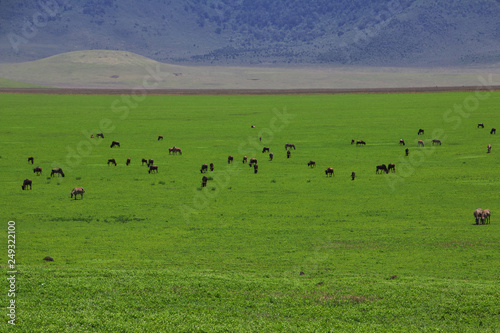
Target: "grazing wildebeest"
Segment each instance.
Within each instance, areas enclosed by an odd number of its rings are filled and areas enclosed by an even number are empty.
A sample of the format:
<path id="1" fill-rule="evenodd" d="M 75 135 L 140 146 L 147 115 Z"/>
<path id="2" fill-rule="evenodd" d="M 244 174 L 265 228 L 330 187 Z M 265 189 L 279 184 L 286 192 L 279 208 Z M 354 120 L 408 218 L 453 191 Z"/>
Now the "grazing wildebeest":
<path id="1" fill-rule="evenodd" d="M 269 147 L 263 147 L 262 153 L 269 152 Z"/>
<path id="2" fill-rule="evenodd" d="M 487 153 L 490 153 L 491 149 L 491 144 L 488 144 L 487 149 Z"/>
<path id="3" fill-rule="evenodd" d="M 120 143 L 117 141 L 112 141 L 112 142 L 110 146 L 112 149 L 115 145 L 116 146 L 120 147 Z"/>
<path id="4" fill-rule="evenodd" d="M 83 188 L 84 187 L 77 187 L 79 188 L 74 188 L 71 192 L 71 198 L 75 197 L 75 200 L 77 200 L 77 194 L 80 194 L 81 195 L 81 199 L 83 199 L 83 195 L 85 192 Z"/>
<path id="5" fill-rule="evenodd" d="M 255 128 L 255 125 L 251 125 L 251 128 Z"/>
<path id="6" fill-rule="evenodd" d="M 26 179 L 23 181 L 22 190 L 23 190 L 27 189 L 28 185 L 31 191 L 32 188 L 32 180 L 28 179 Z"/>
<path id="7" fill-rule="evenodd" d="M 258 173 L 258 165 L 256 164 L 254 164 L 254 172 L 255 174 Z"/>
<path id="8" fill-rule="evenodd" d="M 253 164 L 257 164 L 257 159 L 255 158 L 251 158 L 249 161 L 249 164 L 250 168 Z"/>
<path id="9" fill-rule="evenodd" d="M 206 187 L 208 179 L 206 176 L 203 176 L 202 181 L 202 187 Z"/>
<path id="10" fill-rule="evenodd" d="M 158 173 L 158 166 L 156 165 L 150 165 L 149 168 L 148 173 L 154 172 Z"/>
<path id="11" fill-rule="evenodd" d="M 262 141 L 262 137 L 259 137 L 259 141 Z"/>
<path id="12" fill-rule="evenodd" d="M 334 174 L 334 169 L 330 167 L 325 170 L 325 175 L 328 176 L 333 176 Z"/>
<path id="13" fill-rule="evenodd" d="M 149 159 L 147 165 L 148 167 L 154 164 L 154 160 L 153 159 Z"/>
<path id="14" fill-rule="evenodd" d="M 315 161 L 312 160 L 308 162 L 308 166 L 312 168 L 316 166 L 316 165 Z"/>
<path id="15" fill-rule="evenodd" d="M 385 171 L 383 172 L 388 173 L 388 170 L 386 165 L 384 164 L 380 165 L 377 165 L 376 170 L 377 175 L 379 172 L 380 171 Z"/>
<path id="16" fill-rule="evenodd" d="M 356 145 L 367 145 L 365 144 L 367 143 L 362 140 L 358 140 L 357 142 L 356 140 Z"/>
<path id="17" fill-rule="evenodd" d="M 127 158 L 126 163 L 127 167 L 131 162 L 131 158 Z"/>
<path id="18" fill-rule="evenodd" d="M 391 164 L 388 164 L 387 172 L 391 171 L 395 173 L 395 164 L 393 163 L 389 163 Z"/>
<path id="19" fill-rule="evenodd" d="M 424 129 L 419 129 L 418 134 L 418 135 L 423 134 L 424 134 Z"/>
<path id="20" fill-rule="evenodd" d="M 242 163 L 246 163 L 247 161 L 247 156 L 244 156 L 242 162 Z"/>
<path id="21" fill-rule="evenodd" d="M 271 152 L 270 154 L 269 152 L 269 160 L 272 161 L 274 156 L 275 155 Z"/>
<path id="22" fill-rule="evenodd" d="M 142 164 L 143 166 L 146 162 L 147 165 L 147 159 L 143 158 L 142 159 Z"/>
<path id="23" fill-rule="evenodd" d="M 91 134 L 90 138 L 94 138 L 93 134 Z"/>
<path id="24" fill-rule="evenodd" d="M 228 164 L 231 164 L 232 163 L 234 158 L 232 157 L 234 156 L 228 156 Z"/>
<path id="25" fill-rule="evenodd" d="M 437 144 L 441 145 L 442 144 L 440 140 L 438 139 L 433 139 L 432 141 L 432 145 Z"/>
<path id="26" fill-rule="evenodd" d="M 424 143 L 423 140 L 418 140 L 418 146 L 420 146 L 424 147 Z"/>
<path id="27" fill-rule="evenodd" d="M 208 166 L 207 164 L 203 164 L 200 170 L 201 173 L 207 172 L 208 170 Z"/>
<path id="28" fill-rule="evenodd" d="M 29 158 L 28 156 L 28 163 L 32 162 L 30 163 L 33 164 L 34 162 L 34 158 L 30 156 Z"/>
<path id="29" fill-rule="evenodd" d="M 492 128 L 490 132 L 490 134 L 496 134 L 496 128 Z"/>
<path id="30" fill-rule="evenodd" d="M 38 175 L 40 175 L 42 172 L 42 168 L 38 166 L 34 168 L 33 171 L 35 173 Z"/>
<path id="31" fill-rule="evenodd" d="M 287 151 L 287 158 L 290 158 L 291 154 L 291 152 L 289 151 Z"/>
<path id="32" fill-rule="evenodd" d="M 210 171 L 214 171 L 214 164 L 212 163 L 210 163 Z"/>
<path id="33" fill-rule="evenodd" d="M 163 140 L 163 136 L 158 136 L 158 141 Z"/>
<path id="34" fill-rule="evenodd" d="M 400 139 L 400 145 L 403 145 L 404 147 L 405 143 L 403 139 L 402 139 Z"/>
<path id="35" fill-rule="evenodd" d="M 478 123 L 477 128 L 482 127 L 480 128 L 484 128 L 484 124 L 482 123 Z"/>
<path id="36" fill-rule="evenodd" d="M 405 156 L 408 156 L 409 154 L 409 150 L 407 147 L 405 150 Z"/>
<path id="37" fill-rule="evenodd" d="M 99 137 L 103 138 L 104 140 L 104 136 L 103 133 L 97 133 L 96 136 Z"/>
<path id="38" fill-rule="evenodd" d="M 53 175 L 55 174 L 59 174 L 63 177 L 65 177 L 65 175 L 62 170 L 61 168 L 53 168 L 51 172 L 51 177 L 55 176 Z"/>
<path id="39" fill-rule="evenodd" d="M 484 222 L 483 215 L 483 210 L 480 208 L 479 208 L 474 211 L 475 222 L 477 226 L 479 223 L 479 221 L 480 219 L 482 224 Z"/>
<path id="40" fill-rule="evenodd" d="M 116 167 L 117 164 L 114 158 L 112 158 L 108 159 L 108 163 L 107 161 L 108 167 L 110 163 L 114 164 Z"/>
<path id="41" fill-rule="evenodd" d="M 352 181 L 353 180 L 355 180 L 355 174 L 354 170 L 351 174 Z"/>
<path id="42" fill-rule="evenodd" d="M 351 144 L 354 144 L 355 143 L 355 139 L 352 139 L 351 142 Z"/>
<path id="43" fill-rule="evenodd" d="M 490 222 L 490 218 L 491 214 L 489 209 L 485 209 L 485 211 L 484 209 L 482 213 L 483 223 L 485 224 L 489 224 Z"/>
<path id="44" fill-rule="evenodd" d="M 296 149 L 294 144 L 286 143 L 285 145 L 285 149 L 289 149 L 293 148 L 294 150 Z"/>

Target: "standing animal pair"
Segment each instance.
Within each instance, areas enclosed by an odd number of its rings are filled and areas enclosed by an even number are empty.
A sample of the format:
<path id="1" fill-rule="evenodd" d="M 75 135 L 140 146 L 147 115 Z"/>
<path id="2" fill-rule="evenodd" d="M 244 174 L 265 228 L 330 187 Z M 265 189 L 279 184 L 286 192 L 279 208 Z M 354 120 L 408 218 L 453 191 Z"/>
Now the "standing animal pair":
<path id="1" fill-rule="evenodd" d="M 481 210 L 483 209 L 479 208 L 474 211 L 474 216 L 476 225 L 481 224 L 488 224 L 490 223 L 490 219 L 491 213 L 489 209 Z"/>

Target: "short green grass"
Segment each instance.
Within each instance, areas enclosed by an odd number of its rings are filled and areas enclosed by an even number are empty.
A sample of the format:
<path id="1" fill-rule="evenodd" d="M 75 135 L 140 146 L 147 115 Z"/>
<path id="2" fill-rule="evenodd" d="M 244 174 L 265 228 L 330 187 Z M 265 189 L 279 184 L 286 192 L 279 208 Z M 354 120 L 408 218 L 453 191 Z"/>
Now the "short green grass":
<path id="1" fill-rule="evenodd" d="M 489 135 L 490 127 L 500 128 L 499 92 L 476 95 L 472 93 L 339 95 L 251 96 L 131 96 L 0 95 L 0 178 L 4 235 L 9 220 L 16 221 L 17 306 L 16 319 L 18 331 L 63 332 L 410 332 L 432 331 L 489 332 L 500 330 L 500 242 L 497 211 L 500 188 L 496 135 Z M 491 208 L 491 224 L 475 226 L 472 213 L 477 207 Z M 206 188 L 202 188 L 200 166 L 212 162 L 216 165 Z M 375 174 L 375 166 L 381 164 L 396 163 L 396 174 Z M 243 155 L 258 158 L 259 170 L 257 174 L 242 161 Z M 154 158 L 159 174 L 149 174 L 141 159 Z M 82 185 L 86 192 L 82 200 L 70 200 L 71 189 Z M 49 177 L 52 167 L 62 167 L 67 177 Z M 24 178 L 33 179 L 33 190 L 21 191 L 21 185 Z M 168 147 L 182 147 L 183 155 L 168 155 Z M 272 162 L 260 150 L 267 145 L 275 155 Z M 287 160 L 285 142 L 297 145 Z M 7 243 L 5 239 L 2 269 L 7 270 Z M 367 146 L 350 145 L 351 139 L 367 141 Z M 335 177 L 325 177 L 324 169 L 334 167 Z M 44 168 L 41 177 L 31 171 L 36 165 Z M 121 142 L 121 148 L 109 148 L 112 139 Z M 462 113 L 451 113 L 455 105 L 464 105 Z M 431 146 L 432 138 L 441 138 L 442 146 Z M 1 302 L 7 306 L 7 280 Z M 108 158 L 116 158 L 118 166 L 106 165 Z M 309 160 L 316 160 L 316 168 L 307 168 Z M 425 148 L 417 148 L 419 138 L 426 142 Z M 105 139 L 89 137 L 103 131 Z M 35 165 L 28 164 L 27 157 L 34 156 Z M 487 144 L 494 146 L 490 154 L 485 153 Z M 227 165 L 227 156 L 234 156 L 233 164 Z M 425 135 L 417 136 L 418 128 L 425 129 Z M 42 261 L 46 255 L 54 258 L 53 262 Z M 405 139 L 407 146 L 399 146 L 400 138 Z M 476 128 L 483 121 L 485 129 Z"/>

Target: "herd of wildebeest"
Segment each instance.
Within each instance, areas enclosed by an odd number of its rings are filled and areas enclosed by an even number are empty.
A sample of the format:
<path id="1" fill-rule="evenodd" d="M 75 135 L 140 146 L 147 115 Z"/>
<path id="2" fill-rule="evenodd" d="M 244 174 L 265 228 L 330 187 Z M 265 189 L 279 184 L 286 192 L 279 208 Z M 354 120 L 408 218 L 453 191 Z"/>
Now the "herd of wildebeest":
<path id="1" fill-rule="evenodd" d="M 480 207 L 474 211 L 474 216 L 476 224 L 489 224 L 491 213 L 489 209 L 482 210 Z M 382 164 L 376 166 L 376 174 L 383 173 L 396 172 L 396 167 L 394 163 L 389 163 L 388 165 Z M 143 158 L 141 162 L 148 167 L 148 173 L 158 173 L 158 166 L 154 164 L 154 160 Z M 258 173 L 258 166 L 256 157 L 248 159 L 247 156 L 243 156 L 242 163 L 247 164 L 254 169 L 254 173 Z M 72 190 L 69 197 L 76 199 L 78 194 L 82 200 L 85 190 L 81 187 L 77 187 Z M 209 170 L 214 172 L 214 163 L 202 164 L 200 171 L 203 174 Z M 65 177 L 64 171 L 60 168 L 52 168 L 50 177 L 56 175 Z M 285 143 L 285 149 L 287 152 L 287 158 L 291 158 L 291 149 L 296 150 L 295 144 Z M 32 179 L 24 179 L 22 186 L 22 190 L 32 189 Z M 268 153 L 269 161 L 273 160 L 274 156 L 269 147 L 263 147 L 262 153 Z M 170 154 L 177 154 L 182 155 L 182 150 L 175 146 L 168 149 Z M 325 174 L 328 178 L 334 176 L 334 168 L 328 167 L 325 171 Z M 351 144 L 361 145 L 366 146 L 366 141 L 351 139 Z M 209 179 L 205 174 L 202 178 L 202 187 L 206 187 Z M 41 167 L 38 166 L 33 169 L 34 174 L 41 175 L 42 171 Z M 434 139 L 430 142 L 434 145 L 443 145 L 439 139 Z M 306 164 L 313 169 L 316 165 L 316 161 L 311 160 Z M 110 148 L 116 147 L 120 147 L 119 141 L 112 141 Z M 108 166 L 111 164 L 117 165 L 115 158 L 110 158 L 107 162 Z M 418 140 L 417 147 L 424 147 L 424 140 Z M 30 156 L 28 159 L 28 163 L 34 164 L 34 157 Z M 228 156 L 228 164 L 232 164 L 234 157 L 232 156 Z M 96 137 L 104 139 L 104 133 L 97 133 Z M 424 129 L 419 129 L 417 135 L 425 134 Z M 398 144 L 405 146 L 405 141 L 401 138 Z M 487 145 L 487 153 L 491 153 L 491 144 Z M 356 175 L 354 171 L 351 174 L 351 178 L 354 182 Z M 489 134 L 496 134 L 496 129 L 492 128 Z M 126 163 L 127 167 L 131 163 L 131 159 L 127 158 Z M 484 128 L 484 124 L 480 123 L 476 126 L 479 128 Z M 409 149 L 405 148 L 405 155 L 409 156 Z M 163 136 L 159 135 L 157 141 L 163 140 Z M 251 127 L 256 128 L 253 124 Z M 95 137 L 91 134 L 92 139 Z"/>

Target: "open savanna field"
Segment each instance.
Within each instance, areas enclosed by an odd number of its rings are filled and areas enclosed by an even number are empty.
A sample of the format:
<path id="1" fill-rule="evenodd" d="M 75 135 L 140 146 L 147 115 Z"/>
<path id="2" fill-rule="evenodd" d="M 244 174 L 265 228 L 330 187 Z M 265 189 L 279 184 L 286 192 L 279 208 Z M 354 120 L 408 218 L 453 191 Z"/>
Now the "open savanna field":
<path id="1" fill-rule="evenodd" d="M 500 238 L 498 196 L 500 192 L 499 146 L 500 134 L 490 135 L 491 127 L 500 128 L 500 92 L 480 92 L 399 94 L 220 96 L 0 94 L 0 180 L 2 204 L 0 210 L 4 237 L 2 269 L 8 277 L 7 221 L 15 221 L 16 301 L 16 329 L 21 332 L 412 332 L 430 331 L 459 332 L 500 331 Z M 492 213 L 490 225 L 474 225 L 473 210 L 489 208 Z M 201 187 L 200 165 L 215 163 L 206 188 Z M 376 165 L 396 163 L 396 173 L 376 174 Z M 6 326 L 9 283 L 4 277 L 2 298 Z M 159 172 L 150 174 L 140 159 L 153 158 Z M 258 173 L 242 162 L 243 156 L 258 159 Z M 70 199 L 72 188 L 84 187 L 83 199 Z M 51 168 L 62 168 L 66 177 L 50 177 Z M 32 190 L 20 190 L 25 177 L 33 180 Z M 181 147 L 182 155 L 169 155 L 168 147 Z M 275 156 L 272 162 L 261 149 L 266 145 Z M 296 144 L 287 160 L 285 143 Z M 334 167 L 334 178 L 324 175 L 327 167 Z M 366 141 L 366 146 L 351 145 L 352 139 Z M 32 172 L 37 165 L 44 169 L 39 177 Z M 441 139 L 442 146 L 432 146 L 431 139 Z M 120 141 L 120 147 L 110 148 L 112 140 Z M 107 165 L 108 158 L 115 158 L 117 165 Z M 104 139 L 89 137 L 102 131 Z M 314 169 L 306 165 L 311 159 L 317 163 Z M 227 165 L 228 155 L 234 156 L 234 163 Z M 417 140 L 424 140 L 425 147 L 417 147 Z M 34 156 L 34 164 L 28 164 L 27 157 Z M 420 128 L 425 129 L 425 135 L 416 135 Z M 54 261 L 43 261 L 49 255 Z"/>

